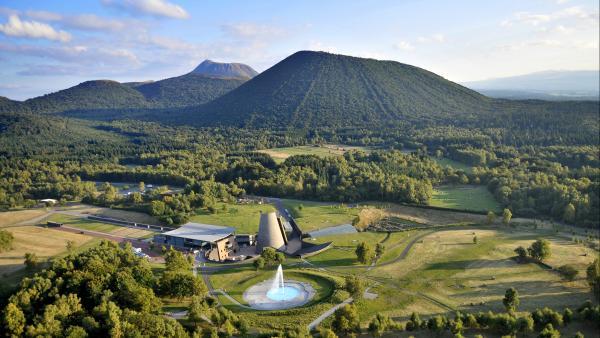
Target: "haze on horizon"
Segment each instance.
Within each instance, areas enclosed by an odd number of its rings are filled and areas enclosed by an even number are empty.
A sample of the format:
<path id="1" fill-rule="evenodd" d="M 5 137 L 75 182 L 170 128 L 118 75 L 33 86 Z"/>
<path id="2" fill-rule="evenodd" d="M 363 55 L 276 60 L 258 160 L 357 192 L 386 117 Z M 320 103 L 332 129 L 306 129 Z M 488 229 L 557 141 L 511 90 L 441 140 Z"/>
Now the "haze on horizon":
<path id="1" fill-rule="evenodd" d="M 260 72 L 298 50 L 320 50 L 341 54 L 399 61 L 424 68 L 457 82 L 474 81 L 551 70 L 599 70 L 599 9 L 597 1 L 579 0 L 477 1 L 381 1 L 375 6 L 370 2 L 329 1 L 325 3 L 313 0 L 283 4 L 273 0 L 248 2 L 226 1 L 143 0 L 85 0 L 67 3 L 56 0 L 30 1 L 4 0 L 0 6 L 0 95 L 20 100 L 68 87 L 87 80 L 100 78 L 127 81 L 155 80 L 187 73 L 205 59 L 248 64 Z"/>

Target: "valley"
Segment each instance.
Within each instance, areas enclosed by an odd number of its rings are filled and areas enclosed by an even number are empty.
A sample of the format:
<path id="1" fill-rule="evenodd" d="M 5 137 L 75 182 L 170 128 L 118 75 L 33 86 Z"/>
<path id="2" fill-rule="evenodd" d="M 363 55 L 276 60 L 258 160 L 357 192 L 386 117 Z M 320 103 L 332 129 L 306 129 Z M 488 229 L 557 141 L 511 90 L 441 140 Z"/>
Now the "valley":
<path id="1" fill-rule="evenodd" d="M 78 330 L 90 336 L 128 336 L 122 331 L 130 328 L 133 336 L 335 337 L 339 336 L 389 337 L 512 336 L 539 335 L 550 323 L 562 336 L 597 333 L 600 236 L 600 177 L 598 101 L 505 100 L 489 98 L 424 69 L 403 63 L 300 50 L 260 73 L 245 65 L 204 61 L 190 73 L 155 81 L 125 82 L 94 80 L 26 101 L 0 100 L 0 255 L 2 330 L 15 336 L 56 336 Z M 300 295 L 286 306 L 276 303 L 263 288 L 277 276 Z"/>

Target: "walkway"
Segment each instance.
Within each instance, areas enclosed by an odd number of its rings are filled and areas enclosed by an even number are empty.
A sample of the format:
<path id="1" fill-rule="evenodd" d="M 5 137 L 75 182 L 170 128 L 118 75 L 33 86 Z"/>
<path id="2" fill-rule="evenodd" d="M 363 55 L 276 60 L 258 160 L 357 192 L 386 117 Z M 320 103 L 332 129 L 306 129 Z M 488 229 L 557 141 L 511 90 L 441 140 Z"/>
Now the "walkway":
<path id="1" fill-rule="evenodd" d="M 344 306 L 351 303 L 354 299 L 351 297 L 334 306 L 322 314 L 310 323 L 308 325 L 308 330 L 311 331 L 313 330 L 324 320 L 335 313 L 335 311 Z"/>

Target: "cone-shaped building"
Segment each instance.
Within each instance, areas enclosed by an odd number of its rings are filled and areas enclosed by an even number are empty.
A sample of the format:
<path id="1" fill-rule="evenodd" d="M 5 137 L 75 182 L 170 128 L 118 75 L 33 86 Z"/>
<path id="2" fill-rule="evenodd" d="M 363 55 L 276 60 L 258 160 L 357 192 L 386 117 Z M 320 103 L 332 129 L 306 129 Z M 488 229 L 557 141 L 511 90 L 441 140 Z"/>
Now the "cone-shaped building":
<path id="1" fill-rule="evenodd" d="M 285 250 L 286 246 L 285 234 L 275 212 L 268 213 L 261 213 L 260 217 L 259 230 L 257 238 L 257 253 L 261 253 L 265 247 L 271 247 L 277 250 Z"/>

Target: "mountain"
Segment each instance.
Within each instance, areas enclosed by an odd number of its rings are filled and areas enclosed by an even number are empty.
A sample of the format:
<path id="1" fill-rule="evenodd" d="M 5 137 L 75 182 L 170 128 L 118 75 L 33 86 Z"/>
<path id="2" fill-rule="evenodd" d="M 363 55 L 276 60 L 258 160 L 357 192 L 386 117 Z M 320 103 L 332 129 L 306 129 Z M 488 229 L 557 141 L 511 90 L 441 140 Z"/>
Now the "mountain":
<path id="1" fill-rule="evenodd" d="M 257 73 L 249 66 L 237 63 L 225 64 L 206 60 L 188 74 L 157 81 L 150 81 L 121 83 L 109 80 L 99 80 L 87 81 L 70 88 L 53 93 L 30 99 L 23 102 L 13 101 L 6 98 L 0 98 L 0 111 L 23 111 L 41 113 L 59 113 L 74 117 L 83 117 L 91 119 L 105 119 L 142 117 L 146 114 L 155 114 L 158 109 L 196 106 L 206 103 L 230 91 L 245 82 Z"/>
<path id="2" fill-rule="evenodd" d="M 249 79 L 259 74 L 253 69 L 247 65 L 239 63 L 220 63 L 209 60 L 205 60 L 192 71 L 191 74 L 201 75 L 207 77 L 225 79 Z"/>
<path id="3" fill-rule="evenodd" d="M 473 115 L 489 109 L 490 99 L 478 93 L 423 69 L 393 61 L 383 61 L 311 51 L 300 51 L 288 57 L 234 90 L 198 108 L 190 109 L 179 117 L 179 121 L 201 124 L 216 124 L 254 126 L 310 127 L 319 126 L 341 127 L 376 121 L 377 122 L 405 120 L 450 120 L 459 115 Z"/>
<path id="4" fill-rule="evenodd" d="M 545 71 L 517 76 L 491 79 L 479 81 L 467 82 L 463 84 L 468 87 L 490 96 L 497 97 L 522 99 L 526 98 L 558 100 L 591 99 L 598 100 L 600 89 L 600 71 Z"/>
<path id="5" fill-rule="evenodd" d="M 235 77 L 225 78 L 208 77 L 204 75 L 192 72 L 185 75 L 180 76 L 134 86 L 134 88 L 143 94 L 145 98 L 152 106 L 161 108 L 174 107 L 183 107 L 203 104 L 212 100 L 236 88 L 248 80 L 248 78 Z"/>
<path id="6" fill-rule="evenodd" d="M 144 95 L 135 89 L 127 86 L 115 81 L 107 80 L 95 80 L 93 81 L 87 81 L 70 88 L 24 101 L 23 105 L 29 108 L 32 112 L 47 113 L 60 113 L 70 111 L 81 111 L 99 109 L 111 109 L 149 107 L 145 99 Z"/>

